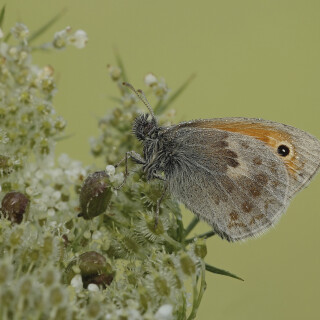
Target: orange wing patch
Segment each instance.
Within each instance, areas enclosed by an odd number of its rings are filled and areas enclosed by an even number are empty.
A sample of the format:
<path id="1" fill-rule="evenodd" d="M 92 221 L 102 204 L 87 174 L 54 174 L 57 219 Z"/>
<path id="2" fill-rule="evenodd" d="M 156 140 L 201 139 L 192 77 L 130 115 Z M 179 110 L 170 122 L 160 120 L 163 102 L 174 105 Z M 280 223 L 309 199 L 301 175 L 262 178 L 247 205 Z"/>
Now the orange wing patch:
<path id="1" fill-rule="evenodd" d="M 284 162 L 291 176 L 295 177 L 299 166 L 297 163 L 298 161 L 291 138 L 289 134 L 283 131 L 268 125 L 260 123 L 250 123 L 238 121 L 231 122 L 215 120 L 213 121 L 198 121 L 187 123 L 182 126 L 187 127 L 204 128 L 211 129 L 216 129 L 229 132 L 233 132 L 242 134 L 248 136 L 250 136 L 263 142 L 272 148 L 275 154 L 281 158 Z M 286 144 L 290 149 L 290 154 L 286 157 L 280 157 L 277 152 L 278 147 L 282 144 Z"/>

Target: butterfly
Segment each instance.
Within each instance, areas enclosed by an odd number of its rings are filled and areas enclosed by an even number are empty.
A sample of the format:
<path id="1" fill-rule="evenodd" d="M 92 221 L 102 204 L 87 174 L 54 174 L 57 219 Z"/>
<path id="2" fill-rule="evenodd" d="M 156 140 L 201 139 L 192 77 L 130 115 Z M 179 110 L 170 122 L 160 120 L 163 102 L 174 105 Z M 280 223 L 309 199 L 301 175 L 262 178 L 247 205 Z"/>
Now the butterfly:
<path id="1" fill-rule="evenodd" d="M 141 165 L 148 179 L 158 178 L 164 180 L 171 195 L 182 203 L 200 219 L 206 221 L 220 237 L 229 241 L 236 241 L 260 235 L 276 223 L 287 208 L 292 198 L 302 189 L 307 186 L 320 168 L 320 141 L 308 133 L 291 126 L 261 119 L 243 118 L 221 118 L 189 121 L 165 127 L 159 125 L 151 107 L 141 90 L 136 91 L 130 84 L 123 84 L 132 89 L 148 108 L 150 114 L 141 114 L 134 121 L 133 132 L 143 145 L 143 157 L 132 150 L 126 155 Z"/>

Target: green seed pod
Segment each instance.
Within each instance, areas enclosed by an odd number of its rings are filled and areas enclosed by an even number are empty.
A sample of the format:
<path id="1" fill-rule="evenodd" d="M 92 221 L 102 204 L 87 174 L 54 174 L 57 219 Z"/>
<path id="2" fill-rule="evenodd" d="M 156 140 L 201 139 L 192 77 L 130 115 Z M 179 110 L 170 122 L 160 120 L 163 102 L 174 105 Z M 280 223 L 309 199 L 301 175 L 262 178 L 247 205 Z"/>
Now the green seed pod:
<path id="1" fill-rule="evenodd" d="M 64 280 L 66 283 L 70 283 L 72 278 L 76 275 L 75 269 L 79 268 L 83 283 L 83 287 L 87 288 L 90 283 L 95 284 L 104 288 L 108 285 L 110 285 L 113 280 L 115 273 L 112 269 L 111 265 L 106 261 L 105 257 L 98 253 L 94 251 L 89 251 L 81 255 L 76 259 L 69 263 L 66 269 Z"/>
<path id="2" fill-rule="evenodd" d="M 195 273 L 196 269 L 195 263 L 194 262 L 187 253 L 182 253 L 180 257 L 180 262 L 182 270 L 186 275 L 190 276 Z"/>
<path id="3" fill-rule="evenodd" d="M 156 276 L 154 279 L 154 286 L 159 295 L 164 296 L 169 296 L 171 290 L 165 278 L 163 278 L 160 276 Z"/>
<path id="4" fill-rule="evenodd" d="M 91 219 L 101 214 L 106 210 L 112 196 L 112 192 L 110 182 L 107 173 L 104 171 L 99 171 L 91 174 L 87 177 L 83 184 L 80 194 L 80 206 L 82 211 L 79 216 L 82 216 L 85 220 Z"/>
<path id="5" fill-rule="evenodd" d="M 207 254 L 207 247 L 204 239 L 198 239 L 195 243 L 194 249 L 194 253 L 199 257 L 202 259 L 204 259 Z"/>
<path id="6" fill-rule="evenodd" d="M 30 200 L 23 194 L 19 192 L 15 191 L 12 191 L 7 193 L 4 197 L 2 201 L 1 208 L 2 214 L 3 212 L 4 217 L 13 222 L 19 224 L 21 223 L 24 215 L 27 212 Z"/>
<path id="7" fill-rule="evenodd" d="M 78 260 L 78 264 L 81 271 L 81 275 L 84 276 L 102 273 L 105 269 L 107 263 L 105 257 L 98 253 L 94 251 L 90 251 L 80 255 Z"/>
<path id="8" fill-rule="evenodd" d="M 108 68 L 109 75 L 113 81 L 118 81 L 120 79 L 122 71 L 121 70 L 119 67 L 110 65 L 107 65 L 107 70 Z"/>

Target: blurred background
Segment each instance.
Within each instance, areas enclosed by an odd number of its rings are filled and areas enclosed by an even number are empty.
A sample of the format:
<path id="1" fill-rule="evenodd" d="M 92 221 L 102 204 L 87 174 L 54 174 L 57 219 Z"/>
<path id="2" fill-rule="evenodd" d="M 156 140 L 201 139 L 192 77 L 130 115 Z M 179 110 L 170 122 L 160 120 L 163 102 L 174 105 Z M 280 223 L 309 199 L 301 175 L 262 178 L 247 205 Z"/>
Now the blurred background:
<path id="1" fill-rule="evenodd" d="M 51 54 L 34 54 L 34 62 L 42 66 L 49 64 L 53 66 L 58 84 L 58 92 L 54 100 L 55 109 L 68 121 L 67 133 L 74 135 L 57 146 L 57 154 L 64 152 L 86 164 L 97 162 L 90 154 L 89 137 L 98 135 L 97 122 L 114 104 L 109 97 L 117 94 L 117 88 L 108 77 L 106 65 L 116 63 L 114 52 L 115 47 L 120 52 L 131 81 L 135 86 L 144 88 L 143 79 L 146 73 L 150 72 L 165 78 L 170 88 L 174 90 L 192 74 L 197 77 L 174 104 L 177 122 L 191 119 L 236 116 L 264 118 L 292 125 L 320 137 L 319 121 L 320 109 L 320 2 L 316 0 L 218 0 L 205 1 L 179 0 L 146 1 L 140 0 L 93 0 L 89 1 L 69 0 L 8 0 L 4 29 L 7 30 L 18 20 L 26 24 L 31 31 L 37 29 L 63 9 L 67 9 L 66 13 L 45 35 L 38 39 L 38 43 L 51 40 L 55 32 L 69 25 L 75 29 L 83 29 L 88 33 L 89 41 L 86 49 L 80 50 L 70 47 L 64 51 Z M 320 238 L 318 238 L 320 225 L 320 176 L 309 187 L 297 196 L 277 226 L 259 239 L 249 240 L 244 243 L 231 244 L 216 237 L 208 240 L 208 254 L 206 261 L 215 266 L 228 270 L 244 278 L 246 282 L 207 273 L 207 287 L 198 316 L 200 320 L 222 319 L 226 320 L 277 319 L 319 319 L 320 277 Z M 204 223 L 196 228 L 197 234 L 209 229 Z M 185 209 L 186 221 L 192 219 L 192 214 Z"/>

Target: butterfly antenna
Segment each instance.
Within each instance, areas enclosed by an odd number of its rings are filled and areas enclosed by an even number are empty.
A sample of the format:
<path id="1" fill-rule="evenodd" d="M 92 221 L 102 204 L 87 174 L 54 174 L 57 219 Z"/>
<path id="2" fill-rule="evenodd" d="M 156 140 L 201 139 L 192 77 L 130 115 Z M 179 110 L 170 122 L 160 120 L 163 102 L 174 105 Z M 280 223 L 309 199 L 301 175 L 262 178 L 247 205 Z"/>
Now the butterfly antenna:
<path id="1" fill-rule="evenodd" d="M 123 81 L 123 85 L 127 87 L 135 93 L 136 95 L 143 103 L 145 105 L 149 111 L 152 118 L 156 121 L 156 119 L 152 108 L 145 95 L 141 89 L 136 90 L 130 83 L 124 82 Z"/>

